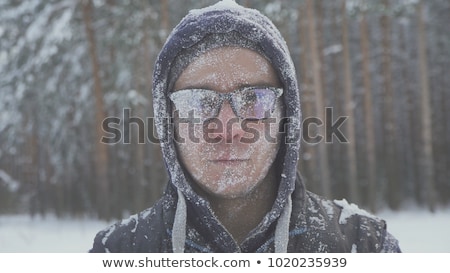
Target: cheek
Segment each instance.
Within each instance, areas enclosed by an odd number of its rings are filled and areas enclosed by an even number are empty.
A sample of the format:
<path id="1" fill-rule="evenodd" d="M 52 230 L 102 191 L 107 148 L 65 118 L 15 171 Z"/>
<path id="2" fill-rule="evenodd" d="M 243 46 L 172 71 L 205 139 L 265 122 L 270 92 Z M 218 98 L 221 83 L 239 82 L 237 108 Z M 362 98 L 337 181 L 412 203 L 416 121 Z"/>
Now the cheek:
<path id="1" fill-rule="evenodd" d="M 188 122 L 182 119 L 177 119 L 174 125 L 175 142 L 178 144 L 188 144 L 190 143 L 197 144 L 201 142 L 201 133 L 202 135 L 201 125 Z"/>
<path id="2" fill-rule="evenodd" d="M 191 174 L 193 175 L 200 172 L 203 173 L 205 170 L 208 156 L 215 151 L 212 151 L 213 146 L 205 142 L 203 135 L 203 130 L 201 125 L 187 124 L 180 124 L 175 131 L 176 139 L 175 143 L 177 150 L 179 159 Z"/>
<path id="3" fill-rule="evenodd" d="M 205 171 L 200 168 L 205 165 L 201 162 L 202 158 L 201 153 L 199 149 L 199 145 L 183 142 L 185 143 L 177 143 L 176 148 L 177 146 L 178 157 L 181 163 L 192 176 L 196 179 L 198 179 L 199 173 L 203 173 Z"/>
<path id="4" fill-rule="evenodd" d="M 266 120 L 266 123 L 258 124 L 259 132 L 262 134 L 258 141 L 251 145 L 255 148 L 255 159 L 258 163 L 257 162 L 257 166 L 259 170 L 268 170 L 273 163 L 278 153 L 282 140 L 283 135 L 280 131 L 281 113 L 280 108 L 277 107 L 277 110 L 273 114 L 271 120 Z"/>
<path id="5" fill-rule="evenodd" d="M 256 124 L 254 123 L 246 125 L 247 127 L 246 129 L 247 133 L 245 134 L 246 148 L 247 152 L 252 159 L 253 165 L 252 167 L 253 171 L 260 172 L 265 173 L 264 171 L 268 169 L 274 161 L 278 152 L 280 146 L 281 136 L 279 132 L 279 126 L 278 121 L 274 119 L 272 123 L 268 121 L 264 123 L 261 122 Z M 252 171 L 250 169 L 247 171 Z"/>
<path id="6" fill-rule="evenodd" d="M 270 140 L 267 140 L 268 136 L 260 141 L 256 142 L 253 146 L 254 154 L 254 158 L 257 168 L 266 170 L 271 166 L 275 159 L 279 149 L 280 144 L 279 143 L 279 139 L 277 135 L 273 135 Z"/>
<path id="7" fill-rule="evenodd" d="M 267 149 L 270 150 L 277 149 L 282 141 L 282 131 L 283 129 L 281 123 L 283 122 L 282 117 L 282 110 L 278 106 L 271 116 L 267 119 L 257 122 L 249 121 L 248 123 L 244 123 L 243 127 L 246 133 L 244 138 L 245 142 L 253 146 L 255 145 L 261 150 Z"/>

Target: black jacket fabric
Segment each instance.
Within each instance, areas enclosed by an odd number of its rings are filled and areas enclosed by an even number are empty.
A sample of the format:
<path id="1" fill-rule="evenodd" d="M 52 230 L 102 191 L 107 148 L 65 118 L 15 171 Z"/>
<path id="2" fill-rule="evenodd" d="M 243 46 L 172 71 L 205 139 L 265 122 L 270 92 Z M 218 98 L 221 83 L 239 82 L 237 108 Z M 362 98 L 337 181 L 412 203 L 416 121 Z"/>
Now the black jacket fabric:
<path id="1" fill-rule="evenodd" d="M 157 59 L 154 72 L 153 98 L 156 126 L 161 142 L 162 152 L 170 180 L 163 196 L 154 206 L 127 219 L 119 222 L 99 232 L 95 238 L 91 252 L 174 252 L 174 242 L 179 242 L 181 236 L 182 252 L 275 252 L 279 239 L 283 237 L 284 251 L 295 252 L 400 252 L 397 242 L 386 230 L 386 223 L 351 204 L 344 200 L 338 201 L 327 200 L 307 191 L 297 171 L 301 134 L 301 122 L 300 99 L 295 69 L 285 42 L 272 22 L 256 10 L 244 8 L 231 1 L 222 1 L 215 5 L 199 10 L 193 10 L 177 25 L 170 35 Z M 285 108 L 285 137 L 277 163 L 279 167 L 279 186 L 277 196 L 271 210 L 239 246 L 215 216 L 208 201 L 197 194 L 193 189 L 178 159 L 174 142 L 174 133 L 170 123 L 171 107 L 168 99 L 170 70 L 177 56 L 198 43 L 209 35 L 224 34 L 234 32 L 257 45 L 261 54 L 267 58 L 275 69 L 283 85 L 283 96 Z M 285 229 L 277 227 L 285 225 Z"/>

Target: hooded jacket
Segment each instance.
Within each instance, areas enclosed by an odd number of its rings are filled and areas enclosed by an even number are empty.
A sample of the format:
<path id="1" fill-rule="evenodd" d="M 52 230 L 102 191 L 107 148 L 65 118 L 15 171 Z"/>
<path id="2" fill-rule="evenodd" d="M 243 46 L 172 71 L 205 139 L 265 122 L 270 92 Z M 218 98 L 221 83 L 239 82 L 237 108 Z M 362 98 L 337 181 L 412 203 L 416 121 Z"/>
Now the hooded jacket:
<path id="1" fill-rule="evenodd" d="M 256 10 L 244 8 L 232 1 L 222 1 L 205 9 L 193 10 L 177 25 L 169 36 L 156 61 L 153 80 L 153 98 L 155 119 L 163 156 L 169 176 L 169 182 L 161 199 L 152 207 L 117 223 L 99 232 L 95 238 L 93 247 L 89 252 L 352 252 L 400 252 L 397 242 L 387 231 L 385 222 L 344 201 L 329 201 L 306 190 L 297 170 L 301 135 L 300 124 L 301 117 L 299 91 L 294 66 L 285 42 L 280 33 L 270 20 Z M 283 85 L 286 121 L 285 128 L 285 139 L 279 159 L 280 172 L 278 193 L 271 210 L 241 244 L 237 243 L 215 216 L 208 201 L 199 195 L 193 190 L 177 156 L 174 140 L 174 133 L 170 123 L 171 107 L 168 97 L 171 81 L 171 70 L 177 61 L 177 57 L 207 37 L 213 35 L 227 34 L 232 32 L 244 37 L 253 45 L 257 45 L 259 52 L 267 58 L 275 69 Z"/>

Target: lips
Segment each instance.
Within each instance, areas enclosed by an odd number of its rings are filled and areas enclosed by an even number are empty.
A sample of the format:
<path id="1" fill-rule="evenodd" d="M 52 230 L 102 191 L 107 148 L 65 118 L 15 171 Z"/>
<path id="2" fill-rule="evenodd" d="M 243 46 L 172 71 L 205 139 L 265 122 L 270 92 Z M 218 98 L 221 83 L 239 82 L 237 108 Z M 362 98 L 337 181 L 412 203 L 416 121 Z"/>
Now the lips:
<path id="1" fill-rule="evenodd" d="M 207 152 L 209 156 L 205 157 L 209 160 L 207 161 L 218 164 L 227 164 L 231 165 L 235 164 L 235 165 L 244 163 L 250 161 L 252 153 L 247 149 L 244 150 L 240 149 L 235 149 L 229 148 L 231 149 L 216 149 L 207 151 Z"/>
<path id="2" fill-rule="evenodd" d="M 210 160 L 212 163 L 224 165 L 238 165 L 246 162 L 250 160 L 249 159 L 231 158 L 219 158 L 221 159 L 216 159 Z"/>

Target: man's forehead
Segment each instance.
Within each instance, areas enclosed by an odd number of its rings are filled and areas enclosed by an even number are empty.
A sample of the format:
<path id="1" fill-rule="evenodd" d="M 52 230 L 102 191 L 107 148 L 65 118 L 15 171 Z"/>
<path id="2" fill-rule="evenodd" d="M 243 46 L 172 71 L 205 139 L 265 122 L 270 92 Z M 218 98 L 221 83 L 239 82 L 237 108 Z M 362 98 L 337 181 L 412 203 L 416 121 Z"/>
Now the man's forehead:
<path id="1" fill-rule="evenodd" d="M 188 87 L 199 87 L 213 89 L 235 89 L 243 86 L 256 85 L 268 85 L 273 86 L 278 85 L 278 79 L 275 71 L 270 63 L 261 55 L 257 52 L 249 49 L 237 47 L 221 47 L 209 51 L 199 56 L 186 67 L 176 82 L 175 86 L 175 90 Z"/>

